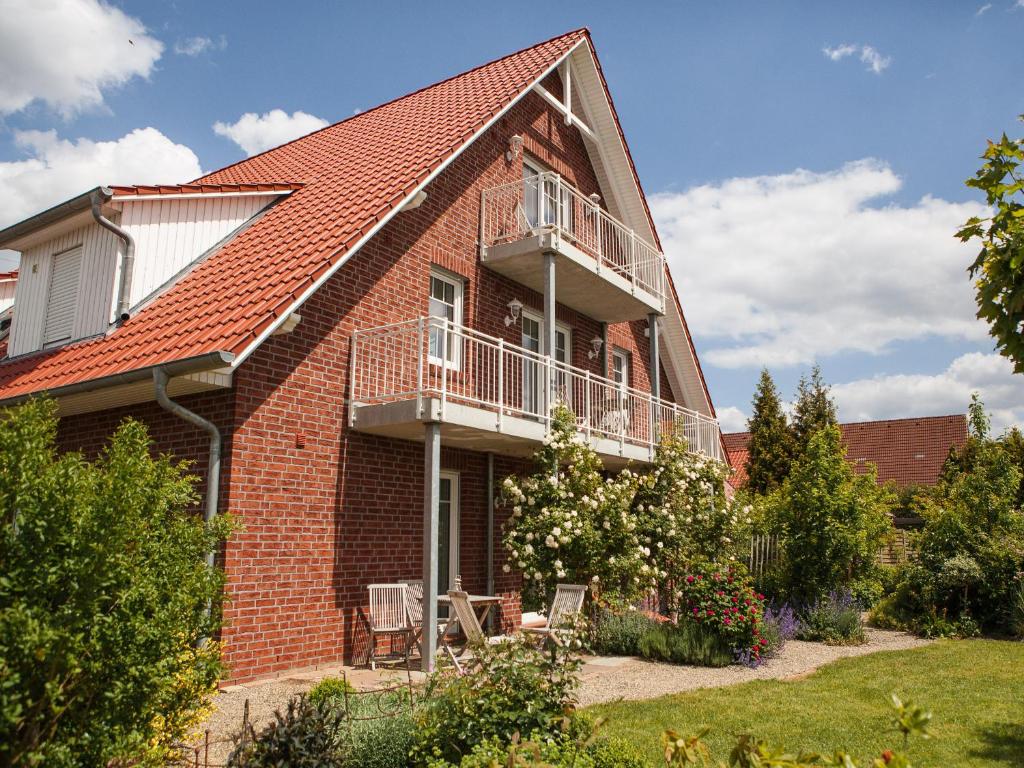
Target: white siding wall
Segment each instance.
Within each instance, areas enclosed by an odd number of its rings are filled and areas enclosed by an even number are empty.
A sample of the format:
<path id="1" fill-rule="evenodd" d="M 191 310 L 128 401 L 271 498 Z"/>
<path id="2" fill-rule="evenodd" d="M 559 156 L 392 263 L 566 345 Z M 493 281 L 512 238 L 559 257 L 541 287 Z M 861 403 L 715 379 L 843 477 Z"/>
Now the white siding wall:
<path id="1" fill-rule="evenodd" d="M 91 224 L 26 250 L 21 257 L 15 299 L 16 307 L 12 324 L 9 353 L 12 357 L 42 348 L 44 327 L 53 256 L 80 245 L 83 250 L 72 338 L 80 338 L 103 332 L 107 326 L 107 300 L 113 288 L 113 279 L 120 241 L 111 233 L 95 224 Z"/>
<path id="2" fill-rule="evenodd" d="M 130 303 L 133 307 L 244 223 L 270 202 L 274 198 L 254 195 L 233 197 L 213 197 L 206 199 L 123 201 L 121 225 L 136 240 L 136 254 Z M 115 308 L 112 302 L 111 306 L 112 316 Z"/>
<path id="3" fill-rule="evenodd" d="M 229 235 L 273 200 L 272 196 L 252 195 L 203 199 L 125 201 L 113 204 L 122 208 L 119 225 L 131 234 L 137 244 L 130 303 L 133 307 L 159 289 L 198 258 Z M 9 354 L 13 356 L 39 350 L 43 345 L 43 332 L 53 256 L 81 244 L 83 250 L 79 290 L 72 338 L 77 339 L 105 332 L 114 318 L 120 272 L 121 241 L 112 233 L 94 223 L 25 250 L 21 257 L 19 278 L 15 295 L 16 310 L 12 324 Z"/>

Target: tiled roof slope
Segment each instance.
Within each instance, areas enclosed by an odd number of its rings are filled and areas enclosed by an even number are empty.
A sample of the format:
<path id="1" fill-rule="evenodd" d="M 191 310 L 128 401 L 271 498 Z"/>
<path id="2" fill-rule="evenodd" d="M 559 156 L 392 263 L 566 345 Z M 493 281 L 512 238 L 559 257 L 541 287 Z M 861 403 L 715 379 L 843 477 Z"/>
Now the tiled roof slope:
<path id="1" fill-rule="evenodd" d="M 847 423 L 840 426 L 848 458 L 861 472 L 867 462 L 877 465 L 879 482 L 894 480 L 900 487 L 914 484 L 933 485 L 937 482 L 944 462 L 952 445 L 962 449 L 968 435 L 966 415 L 960 414 L 955 415 Z M 747 479 L 745 467 L 750 433 L 742 432 L 723 435 L 730 463 L 736 472 L 730 481 L 737 486 L 745 485 Z"/>
<path id="2" fill-rule="evenodd" d="M 291 304 L 427 177 L 589 34 L 579 29 L 461 74 L 196 180 L 195 185 L 299 183 L 303 185 L 183 277 L 180 281 L 108 336 L 74 343 L 53 351 L 18 358 L 0 365 L 0 400 L 220 351 L 239 355 L 280 317 Z"/>

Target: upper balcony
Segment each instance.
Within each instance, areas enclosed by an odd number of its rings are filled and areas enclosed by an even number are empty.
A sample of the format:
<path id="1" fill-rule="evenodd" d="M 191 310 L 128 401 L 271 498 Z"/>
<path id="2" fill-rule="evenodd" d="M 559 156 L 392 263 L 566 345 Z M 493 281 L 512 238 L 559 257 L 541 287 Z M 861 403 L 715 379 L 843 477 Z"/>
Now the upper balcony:
<path id="1" fill-rule="evenodd" d="M 718 421 L 676 404 L 655 398 L 649 394 L 440 318 L 426 317 L 357 332 L 353 335 L 350 380 L 350 425 L 357 430 L 404 439 L 423 439 L 425 422 L 441 422 L 442 443 L 474 450 L 526 457 L 536 450 L 549 430 L 551 402 L 565 403 L 575 414 L 579 430 L 608 466 L 622 466 L 626 461 L 651 461 L 660 435 L 675 430 L 685 437 L 691 450 L 723 461 Z"/>
<path id="2" fill-rule="evenodd" d="M 614 322 L 642 319 L 650 314 L 664 312 L 666 288 L 665 257 L 659 251 L 601 208 L 597 199 L 590 199 L 555 173 L 547 172 L 483 191 L 481 208 L 481 259 L 487 267 L 539 292 L 544 290 L 543 253 L 555 252 L 556 300 L 599 321 Z"/>

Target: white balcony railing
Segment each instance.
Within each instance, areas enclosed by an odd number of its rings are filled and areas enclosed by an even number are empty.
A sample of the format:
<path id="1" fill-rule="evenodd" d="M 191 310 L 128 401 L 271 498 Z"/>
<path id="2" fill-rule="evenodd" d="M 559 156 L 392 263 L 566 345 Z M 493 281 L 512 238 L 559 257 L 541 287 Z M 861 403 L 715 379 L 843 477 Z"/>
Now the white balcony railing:
<path id="1" fill-rule="evenodd" d="M 718 421 L 694 411 L 545 356 L 440 318 L 426 317 L 360 331 L 353 335 L 350 380 L 353 420 L 359 407 L 414 400 L 420 405 L 425 397 L 440 399 L 442 421 L 447 404 L 454 403 L 484 409 L 494 414 L 494 431 L 501 431 L 503 420 L 509 417 L 527 418 L 546 424 L 550 421 L 548 402 L 561 401 L 575 413 L 580 432 L 628 444 L 653 448 L 660 435 L 677 429 L 692 450 L 723 461 Z"/>
<path id="2" fill-rule="evenodd" d="M 665 305 L 665 258 L 663 254 L 601 208 L 597 201 L 587 197 L 557 174 L 547 172 L 483 191 L 481 208 L 481 239 L 484 248 L 515 241 L 543 231 L 553 231 L 596 260 L 598 269 L 611 269 L 630 283 L 659 299 Z"/>

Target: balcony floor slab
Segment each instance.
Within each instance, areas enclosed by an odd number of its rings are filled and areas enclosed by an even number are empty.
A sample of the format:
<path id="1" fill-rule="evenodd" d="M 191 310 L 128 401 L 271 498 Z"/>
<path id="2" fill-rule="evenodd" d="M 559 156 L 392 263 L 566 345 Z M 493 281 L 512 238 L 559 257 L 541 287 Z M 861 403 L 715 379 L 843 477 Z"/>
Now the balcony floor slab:
<path id="1" fill-rule="evenodd" d="M 543 231 L 510 242 L 489 246 L 482 252 L 482 263 L 488 268 L 536 291 L 544 292 L 543 253 L 555 252 L 556 296 L 558 302 L 599 321 L 612 323 L 644 319 L 652 312 L 662 313 L 663 306 L 660 298 L 635 285 L 608 265 L 600 266 L 595 259 L 556 233 Z"/>
<path id="2" fill-rule="evenodd" d="M 424 424 L 433 421 L 441 422 L 441 445 L 520 458 L 529 458 L 542 443 L 548 429 L 542 420 L 510 415 L 499 416 L 496 410 L 448 401 L 442 409 L 441 399 L 434 397 L 424 397 L 419 406 L 415 399 L 380 404 L 355 406 L 352 428 L 358 431 L 398 439 L 424 441 Z M 602 435 L 590 434 L 589 441 L 607 469 L 619 469 L 630 462 L 647 463 L 653 458 L 650 446 L 611 439 Z"/>

